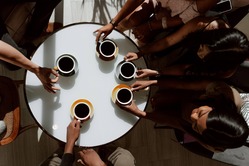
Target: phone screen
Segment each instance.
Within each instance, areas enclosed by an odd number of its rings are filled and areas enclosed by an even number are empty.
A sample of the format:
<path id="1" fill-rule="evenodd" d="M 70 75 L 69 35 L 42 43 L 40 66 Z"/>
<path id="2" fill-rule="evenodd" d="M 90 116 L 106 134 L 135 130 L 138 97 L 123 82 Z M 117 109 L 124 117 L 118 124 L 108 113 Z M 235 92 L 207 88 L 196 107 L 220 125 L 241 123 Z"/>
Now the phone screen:
<path id="1" fill-rule="evenodd" d="M 223 0 L 219 2 L 210 10 L 213 11 L 220 13 L 223 13 L 231 10 L 232 8 L 231 2 L 228 0 Z"/>

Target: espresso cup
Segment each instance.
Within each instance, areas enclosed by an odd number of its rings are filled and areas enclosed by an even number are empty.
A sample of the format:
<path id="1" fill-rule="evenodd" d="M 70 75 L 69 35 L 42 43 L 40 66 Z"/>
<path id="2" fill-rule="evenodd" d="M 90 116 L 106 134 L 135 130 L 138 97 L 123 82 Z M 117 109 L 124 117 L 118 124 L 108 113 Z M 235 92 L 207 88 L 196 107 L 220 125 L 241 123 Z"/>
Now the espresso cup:
<path id="1" fill-rule="evenodd" d="M 133 94 L 131 90 L 128 88 L 125 87 L 121 88 L 117 91 L 116 96 L 116 104 L 124 106 L 125 105 L 127 105 L 131 104 L 131 103 L 133 99 Z"/>
<path id="2" fill-rule="evenodd" d="M 98 43 L 97 46 L 97 53 L 99 54 L 99 58 L 103 60 L 108 61 L 113 60 L 117 54 L 118 50 L 118 48 L 115 42 L 109 39 L 105 39 L 107 40 L 103 40 L 103 41 Z"/>
<path id="3" fill-rule="evenodd" d="M 75 74 L 77 72 L 78 68 L 77 60 L 71 55 L 67 54 L 64 54 L 59 57 L 58 57 L 56 61 L 56 65 L 55 69 L 57 70 L 60 75 L 65 76 L 71 76 Z"/>
<path id="4" fill-rule="evenodd" d="M 73 117 L 78 120 L 82 122 L 83 122 L 90 119 L 93 114 L 93 112 L 92 107 L 89 102 L 85 102 L 84 100 L 78 100 L 74 102 L 71 108 L 71 112 Z"/>
<path id="5" fill-rule="evenodd" d="M 117 68 L 116 72 L 117 72 L 116 74 L 120 80 L 125 81 L 130 81 L 135 78 L 136 72 L 137 71 L 136 67 L 134 63 L 130 62 L 123 61 L 123 62 L 118 65 Z"/>

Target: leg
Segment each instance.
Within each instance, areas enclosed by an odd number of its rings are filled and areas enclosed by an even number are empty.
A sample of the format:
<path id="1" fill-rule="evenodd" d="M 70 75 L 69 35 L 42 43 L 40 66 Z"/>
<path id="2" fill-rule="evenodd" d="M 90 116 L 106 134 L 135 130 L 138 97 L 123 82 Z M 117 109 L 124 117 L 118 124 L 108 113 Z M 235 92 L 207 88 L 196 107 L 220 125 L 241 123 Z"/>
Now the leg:
<path id="1" fill-rule="evenodd" d="M 62 0 L 36 0 L 36 2 L 35 9 L 28 27 L 27 31 L 26 36 L 31 39 L 39 36 L 47 26 L 52 13 L 54 9 L 59 3 Z"/>
<path id="2" fill-rule="evenodd" d="M 135 160 L 134 156 L 127 150 L 119 147 L 108 157 L 108 159 L 113 165 L 124 166 L 135 166 Z"/>

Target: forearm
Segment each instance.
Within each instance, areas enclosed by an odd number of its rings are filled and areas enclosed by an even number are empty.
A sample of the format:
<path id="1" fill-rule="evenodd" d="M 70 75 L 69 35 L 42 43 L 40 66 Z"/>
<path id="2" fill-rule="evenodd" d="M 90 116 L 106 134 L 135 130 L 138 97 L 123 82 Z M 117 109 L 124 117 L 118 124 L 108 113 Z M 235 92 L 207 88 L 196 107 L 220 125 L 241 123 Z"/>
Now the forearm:
<path id="1" fill-rule="evenodd" d="M 37 72 L 35 71 L 39 70 L 39 66 L 35 64 L 24 56 L 23 54 L 10 45 L 2 41 L 0 41 L 0 59 L 4 60 L 5 61 L 21 67 L 32 72 Z"/>
<path id="2" fill-rule="evenodd" d="M 130 14 L 140 5 L 145 1 L 143 0 L 127 0 L 123 7 L 121 9 L 113 19 L 112 19 L 115 24 L 117 24 Z"/>
<path id="3" fill-rule="evenodd" d="M 199 79 L 183 78 L 170 77 L 163 79 L 159 79 L 156 85 L 162 89 L 175 89 L 192 90 L 197 90 L 197 91 L 201 90 L 205 90 L 208 84 L 209 84 L 213 81 L 212 80 L 204 79 Z"/>
<path id="4" fill-rule="evenodd" d="M 75 142 L 76 141 L 67 141 L 66 145 L 65 146 L 64 153 L 69 153 L 73 154 L 73 150 Z"/>
<path id="5" fill-rule="evenodd" d="M 167 41 L 167 36 L 166 38 L 160 39 L 151 43 L 152 44 L 148 44 L 140 48 L 140 53 L 143 54 L 149 54 L 161 51 L 169 47 L 170 46 L 168 42 Z"/>

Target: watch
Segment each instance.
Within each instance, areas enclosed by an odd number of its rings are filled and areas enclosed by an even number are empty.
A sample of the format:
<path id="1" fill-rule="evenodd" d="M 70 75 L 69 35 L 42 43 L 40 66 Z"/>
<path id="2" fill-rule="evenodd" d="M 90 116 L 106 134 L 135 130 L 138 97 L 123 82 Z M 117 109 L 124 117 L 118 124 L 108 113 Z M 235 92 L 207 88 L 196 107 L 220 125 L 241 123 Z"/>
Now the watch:
<path id="1" fill-rule="evenodd" d="M 111 21 L 109 23 L 113 25 L 113 27 L 115 27 L 119 24 L 117 23 L 116 23 L 112 18 Z"/>

